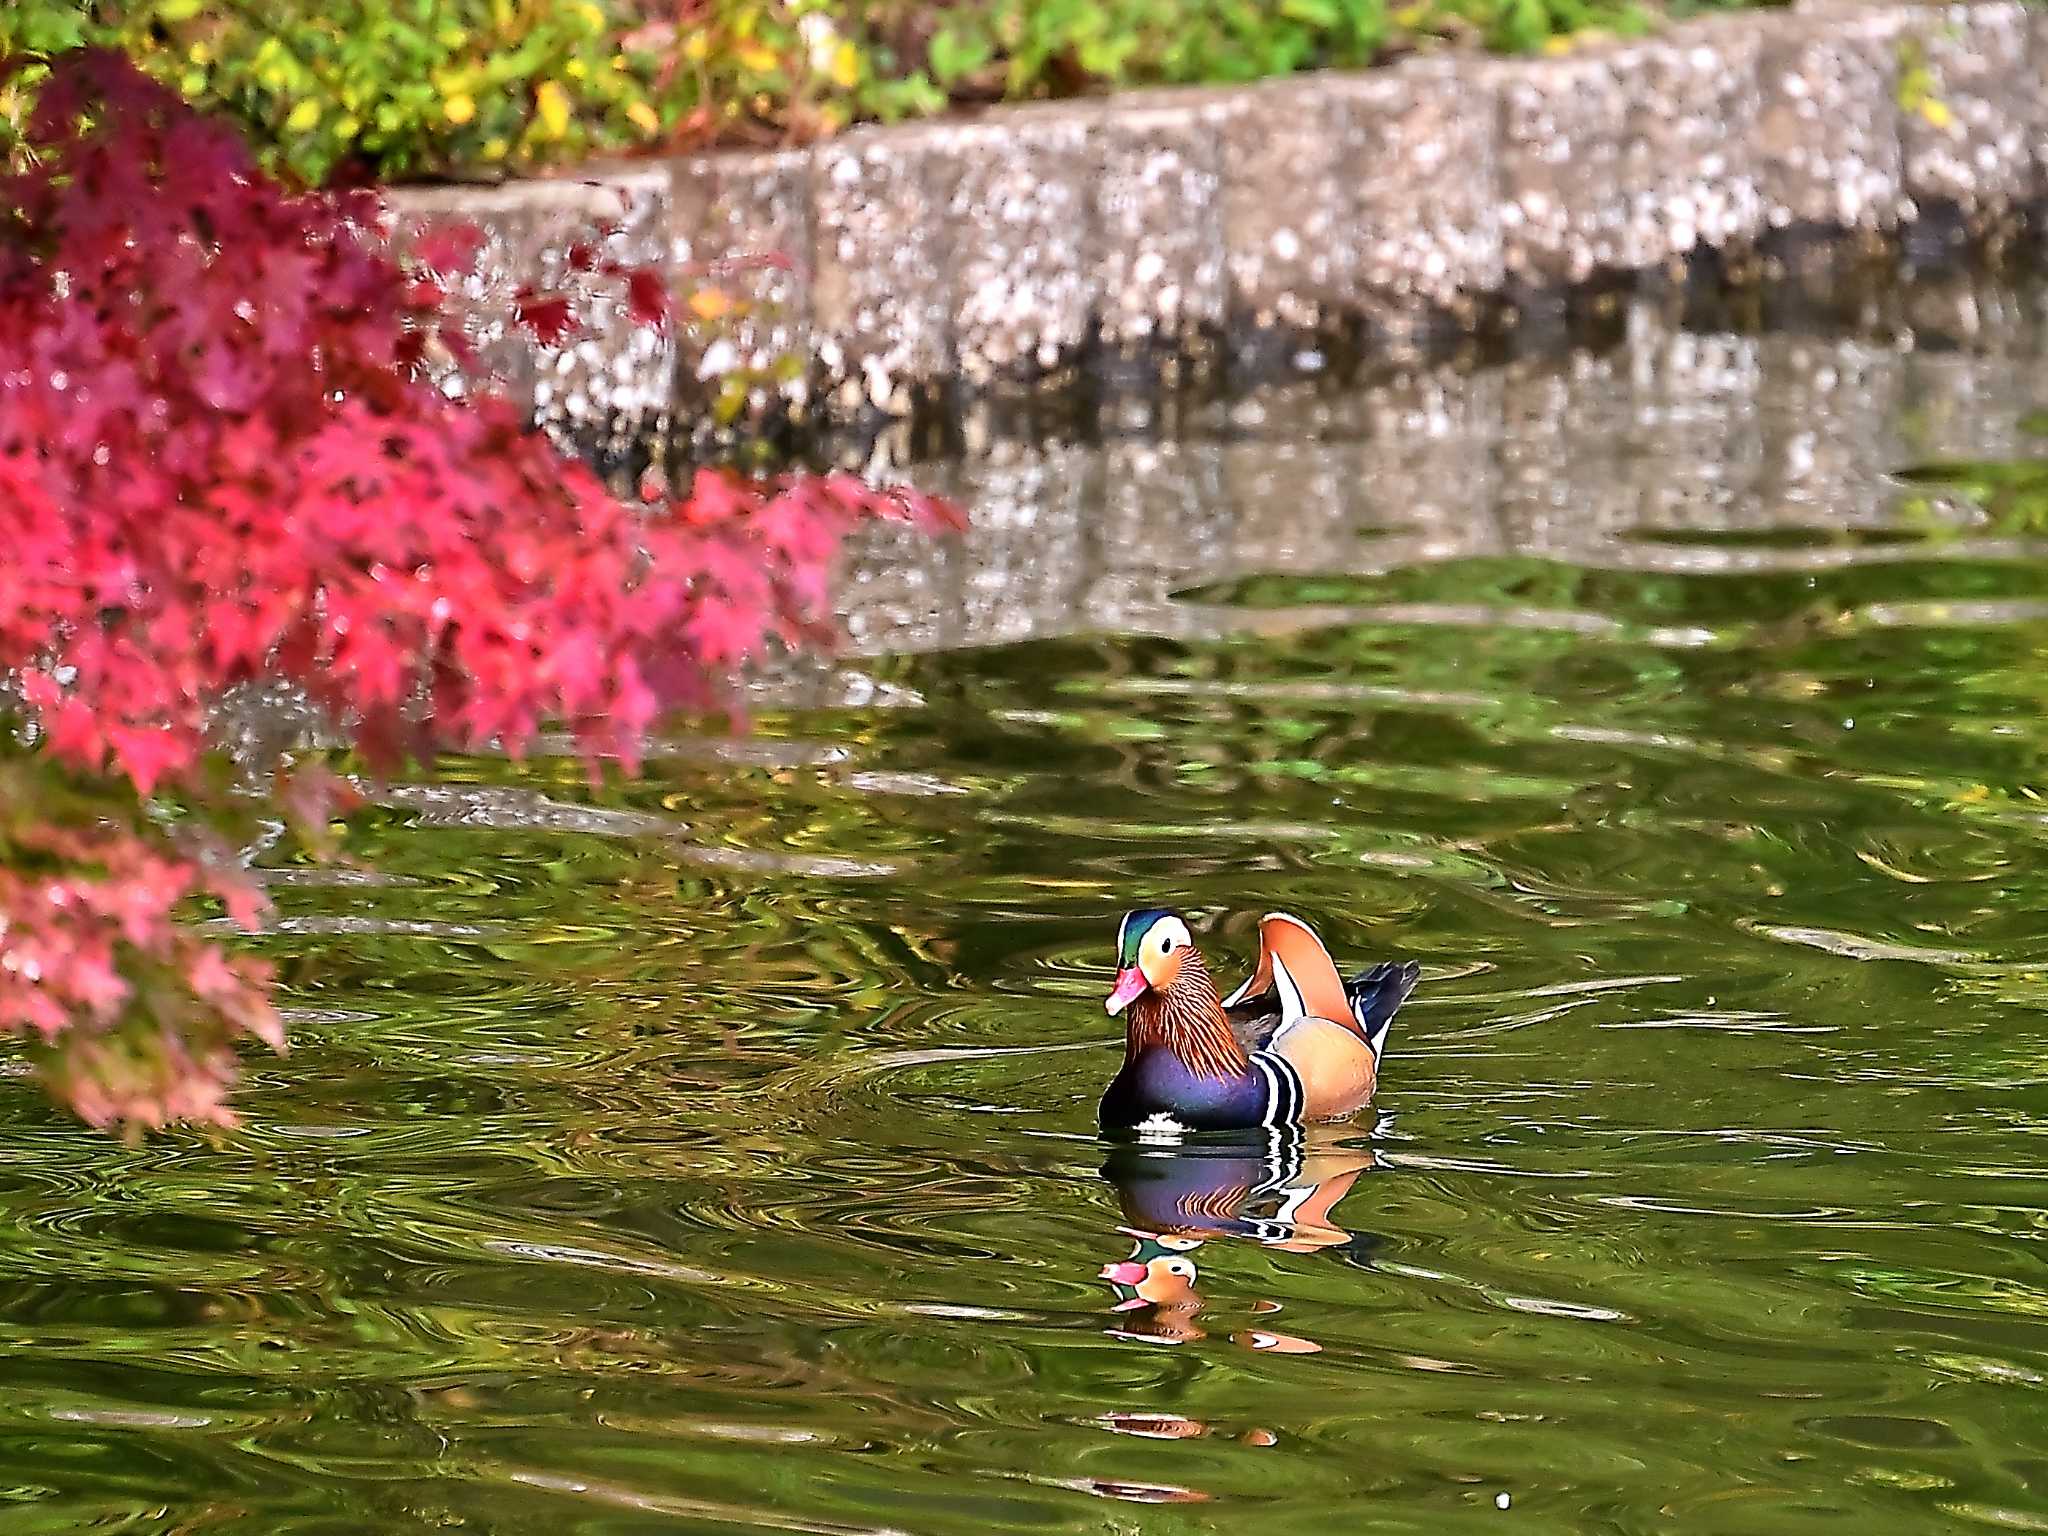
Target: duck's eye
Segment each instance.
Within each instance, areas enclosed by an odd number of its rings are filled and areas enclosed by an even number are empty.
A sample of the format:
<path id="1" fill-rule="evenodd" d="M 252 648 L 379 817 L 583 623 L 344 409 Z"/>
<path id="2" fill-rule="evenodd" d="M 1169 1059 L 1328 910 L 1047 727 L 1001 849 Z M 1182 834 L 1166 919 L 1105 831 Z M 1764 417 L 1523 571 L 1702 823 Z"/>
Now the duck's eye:
<path id="1" fill-rule="evenodd" d="M 1165 1266 L 1170 1273 L 1183 1277 L 1187 1277 L 1193 1274 L 1193 1267 L 1188 1261 L 1178 1259 L 1170 1261 Z"/>
<path id="2" fill-rule="evenodd" d="M 1157 947 L 1159 952 L 1162 956 L 1171 953 L 1176 942 L 1171 935 L 1162 934 L 1159 938 Z"/>

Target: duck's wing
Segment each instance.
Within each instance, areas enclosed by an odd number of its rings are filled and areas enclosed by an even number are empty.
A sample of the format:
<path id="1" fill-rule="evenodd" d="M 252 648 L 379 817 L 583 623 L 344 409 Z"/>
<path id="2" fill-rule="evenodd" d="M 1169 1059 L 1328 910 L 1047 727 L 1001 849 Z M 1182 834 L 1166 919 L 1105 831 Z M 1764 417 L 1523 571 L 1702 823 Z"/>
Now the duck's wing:
<path id="1" fill-rule="evenodd" d="M 1377 1061 L 1383 1056 L 1385 1043 L 1394 1015 L 1416 985 L 1420 972 L 1419 963 L 1411 961 L 1405 963 L 1381 962 L 1352 980 L 1346 989 L 1353 1019 Z"/>
<path id="2" fill-rule="evenodd" d="M 1276 1029 L 1299 1018 L 1319 1017 L 1352 1027 L 1363 1035 L 1354 1013 L 1351 998 L 1326 948 L 1306 923 L 1290 914 L 1275 912 L 1261 918 L 1259 955 L 1253 974 L 1224 1001 L 1225 1012 L 1237 1029 L 1262 1028 L 1255 1040 L 1267 1037 Z"/>
<path id="3" fill-rule="evenodd" d="M 1282 1021 L 1280 1004 L 1272 982 L 1272 968 L 1262 932 L 1260 950 L 1254 970 L 1237 989 L 1222 1000 L 1223 1011 L 1240 1043 L 1248 1052 L 1264 1045 Z"/>
<path id="4" fill-rule="evenodd" d="M 1261 1048 L 1268 1041 L 1283 1021 L 1277 996 L 1269 989 L 1263 993 L 1224 1006 L 1225 1016 L 1239 1042 L 1247 1052 Z"/>
<path id="5" fill-rule="evenodd" d="M 1379 965 L 1354 980 L 1346 990 L 1347 1009 L 1342 1020 L 1318 1014 L 1284 1020 L 1266 1050 L 1292 1068 L 1300 1087 L 1303 1118 L 1314 1120 L 1348 1115 L 1369 1103 L 1376 1087 L 1381 1059 L 1392 1018 L 1419 976 L 1419 967 L 1412 963 Z"/>

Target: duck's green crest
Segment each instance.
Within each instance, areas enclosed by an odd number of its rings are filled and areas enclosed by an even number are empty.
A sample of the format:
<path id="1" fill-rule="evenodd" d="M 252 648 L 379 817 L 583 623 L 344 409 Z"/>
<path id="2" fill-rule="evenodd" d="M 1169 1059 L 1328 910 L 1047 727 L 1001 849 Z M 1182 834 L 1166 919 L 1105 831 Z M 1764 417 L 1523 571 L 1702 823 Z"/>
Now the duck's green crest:
<path id="1" fill-rule="evenodd" d="M 1134 909 L 1124 915 L 1118 931 L 1118 964 L 1120 968 L 1129 968 L 1137 965 L 1142 942 L 1146 934 L 1158 920 L 1173 915 L 1166 909 Z"/>

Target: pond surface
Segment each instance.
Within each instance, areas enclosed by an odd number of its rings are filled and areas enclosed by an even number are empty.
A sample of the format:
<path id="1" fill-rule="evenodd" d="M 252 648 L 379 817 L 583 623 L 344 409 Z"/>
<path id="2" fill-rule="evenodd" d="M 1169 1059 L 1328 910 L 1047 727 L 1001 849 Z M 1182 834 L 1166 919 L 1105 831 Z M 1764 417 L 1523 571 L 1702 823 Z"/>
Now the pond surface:
<path id="1" fill-rule="evenodd" d="M 935 472 L 975 504 L 974 537 L 937 553 L 875 543 L 847 582 L 858 653 L 763 687 L 752 737 L 666 739 L 641 782 L 593 793 L 570 759 L 455 762 L 358 817 L 359 872 L 283 867 L 275 883 L 294 1055 L 252 1062 L 243 1134 L 125 1149 L 63 1121 L 21 1080 L 0 1083 L 0 1532 L 555 1532 L 1836 1531 L 2048 1528 L 2048 721 L 2048 551 L 1887 472 L 1932 459 L 2032 452 L 2024 418 L 2048 397 L 2048 290 L 1977 283 L 1899 299 L 1914 313 L 1755 335 L 1685 328 L 1646 307 L 1614 348 L 1356 387 L 1284 390 L 1199 413 L 1172 437 L 1004 449 Z M 1425 980 L 1396 1023 L 1376 1116 L 1262 1157 L 1105 1155 L 1092 1108 L 1119 1055 L 1101 1005 L 1121 908 L 1177 903 L 1224 972 L 1245 962 L 1256 913 L 1283 905 L 1321 926 L 1341 960 L 1416 958 Z M 1100 1277 L 1135 1249 L 1126 1230 L 1180 1230 L 1193 1279 L 1153 1306 Z"/>

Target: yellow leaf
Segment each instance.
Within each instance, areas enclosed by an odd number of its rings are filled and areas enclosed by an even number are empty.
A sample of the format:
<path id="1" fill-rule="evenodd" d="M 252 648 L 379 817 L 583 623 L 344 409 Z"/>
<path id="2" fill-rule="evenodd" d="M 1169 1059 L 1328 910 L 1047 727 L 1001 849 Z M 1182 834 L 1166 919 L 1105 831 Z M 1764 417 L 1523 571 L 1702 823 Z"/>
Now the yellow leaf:
<path id="1" fill-rule="evenodd" d="M 547 138 L 558 139 L 565 135 L 569 124 L 571 108 L 568 96 L 557 81 L 545 81 L 536 90 L 536 106 L 541 125 Z"/>
<path id="2" fill-rule="evenodd" d="M 1990 798 L 1990 788 L 1983 784 L 1976 784 L 1955 795 L 1952 803 L 1961 804 L 1971 804 L 1983 802 Z"/>
<path id="3" fill-rule="evenodd" d="M 1920 110 L 1923 117 L 1930 125 L 1937 129 L 1946 129 L 1952 121 L 1952 113 L 1944 102 L 1936 98 L 1929 97 L 1921 103 Z"/>
<path id="4" fill-rule="evenodd" d="M 765 73 L 774 70 L 780 61 L 774 51 L 758 43 L 750 43 L 737 50 L 737 58 L 747 69 L 759 73 Z"/>
<path id="5" fill-rule="evenodd" d="M 733 301 L 729 295 L 716 288 L 707 287 L 698 289 L 691 294 L 687 302 L 690 310 L 700 318 L 707 321 L 715 320 L 729 313 L 733 307 Z"/>
<path id="6" fill-rule="evenodd" d="M 585 3 L 579 7 L 579 11 L 589 28 L 595 33 L 602 33 L 606 27 L 605 14 L 599 6 L 593 3 Z"/>
<path id="7" fill-rule="evenodd" d="M 482 146 L 481 155 L 486 160 L 493 161 L 503 159 L 509 151 L 509 145 L 503 137 L 493 137 Z"/>
<path id="8" fill-rule="evenodd" d="M 701 63 L 708 57 L 710 47 L 708 35 L 702 29 L 691 33 L 683 45 L 683 53 L 688 62 Z"/>
<path id="9" fill-rule="evenodd" d="M 321 114 L 321 106 L 317 100 L 307 99 L 299 102 L 286 119 L 286 130 L 295 133 L 307 133 L 318 124 Z"/>
<path id="10" fill-rule="evenodd" d="M 626 115 L 644 134 L 653 135 L 660 130 L 660 117 L 649 104 L 643 101 L 634 101 L 626 108 Z"/>
<path id="11" fill-rule="evenodd" d="M 850 42 L 842 41 L 834 52 L 831 63 L 831 79 L 842 88 L 850 89 L 858 84 L 860 76 L 860 59 L 858 51 Z"/>
<path id="12" fill-rule="evenodd" d="M 564 64 L 564 72 L 568 77 L 579 81 L 587 78 L 587 67 L 580 58 L 571 58 Z"/>
<path id="13" fill-rule="evenodd" d="M 465 93 L 456 93 L 447 97 L 444 103 L 444 112 L 449 122 L 458 125 L 467 123 L 475 117 L 476 105 L 474 98 Z"/>

